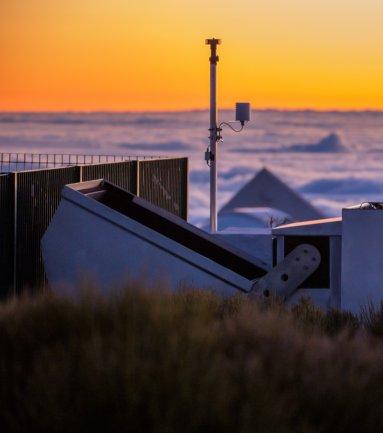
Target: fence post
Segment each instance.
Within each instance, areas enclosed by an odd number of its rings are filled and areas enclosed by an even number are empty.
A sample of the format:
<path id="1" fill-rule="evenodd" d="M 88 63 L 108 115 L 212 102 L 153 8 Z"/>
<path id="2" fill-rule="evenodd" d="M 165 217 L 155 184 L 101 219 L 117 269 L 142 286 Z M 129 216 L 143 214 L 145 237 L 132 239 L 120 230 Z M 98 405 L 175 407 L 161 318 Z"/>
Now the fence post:
<path id="1" fill-rule="evenodd" d="M 140 162 L 141 161 L 137 160 L 136 165 L 136 195 L 139 196 L 140 196 Z"/>
<path id="2" fill-rule="evenodd" d="M 10 173 L 12 177 L 13 191 L 14 208 L 13 223 L 13 294 L 16 295 L 17 291 L 17 203 L 17 195 L 18 189 L 17 180 L 17 172 Z"/>
<path id="3" fill-rule="evenodd" d="M 185 204 L 186 208 L 185 209 L 185 214 L 184 216 L 186 221 L 188 221 L 189 211 L 189 160 L 187 157 L 185 162 L 186 170 L 186 175 L 184 176 L 184 180 L 186 184 L 185 187 L 185 195 L 186 193 Z"/>

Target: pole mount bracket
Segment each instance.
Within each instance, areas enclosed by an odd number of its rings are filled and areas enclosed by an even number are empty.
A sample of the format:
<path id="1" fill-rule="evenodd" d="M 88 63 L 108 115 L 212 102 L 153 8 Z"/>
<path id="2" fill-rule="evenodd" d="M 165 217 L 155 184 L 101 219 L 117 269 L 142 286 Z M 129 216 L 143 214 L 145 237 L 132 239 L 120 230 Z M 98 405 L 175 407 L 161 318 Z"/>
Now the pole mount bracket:
<path id="1" fill-rule="evenodd" d="M 206 39 L 205 42 L 206 45 L 210 45 L 211 51 L 211 55 L 209 59 L 211 64 L 217 64 L 217 63 L 219 60 L 219 58 L 217 54 L 217 45 L 220 45 L 222 40 L 213 38 L 211 39 Z"/>
<path id="2" fill-rule="evenodd" d="M 214 161 L 214 154 L 210 151 L 212 150 L 208 149 L 205 152 L 205 160 L 208 164 L 209 163 L 212 161 Z"/>

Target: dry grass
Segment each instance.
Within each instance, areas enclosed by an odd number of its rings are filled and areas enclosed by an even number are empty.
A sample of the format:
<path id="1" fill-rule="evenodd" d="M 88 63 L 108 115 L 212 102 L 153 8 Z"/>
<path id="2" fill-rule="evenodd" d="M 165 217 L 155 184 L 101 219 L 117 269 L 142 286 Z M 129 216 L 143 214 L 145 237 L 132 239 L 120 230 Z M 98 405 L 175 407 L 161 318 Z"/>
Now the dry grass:
<path id="1" fill-rule="evenodd" d="M 289 311 L 275 301 L 266 306 L 238 297 L 223 300 L 210 293 L 190 291 L 174 294 L 128 290 L 123 294 L 106 299 L 88 294 L 76 300 L 62 299 L 48 295 L 9 302 L 0 306 L 0 432 L 80 432 L 195 433 L 210 432 L 247 433 L 376 432 L 383 431 L 383 342 L 380 334 L 382 313 L 370 310 L 361 318 L 337 312 L 322 313 L 305 302 Z"/>

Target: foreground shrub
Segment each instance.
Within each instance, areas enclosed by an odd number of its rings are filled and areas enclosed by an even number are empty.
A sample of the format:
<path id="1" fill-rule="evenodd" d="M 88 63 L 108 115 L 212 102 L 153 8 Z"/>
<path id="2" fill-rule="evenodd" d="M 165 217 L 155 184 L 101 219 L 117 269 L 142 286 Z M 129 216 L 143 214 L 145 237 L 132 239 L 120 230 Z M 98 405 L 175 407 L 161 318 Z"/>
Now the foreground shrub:
<path id="1" fill-rule="evenodd" d="M 383 348 L 381 340 L 368 331 L 366 326 L 353 316 L 335 312 L 322 313 L 306 302 L 289 311 L 277 302 L 264 306 L 241 296 L 222 300 L 211 293 L 190 291 L 174 294 L 130 290 L 123 294 L 106 299 L 90 295 L 74 300 L 62 299 L 49 295 L 9 302 L 0 307 L 0 432 L 113 432 L 162 433 L 215 432 L 223 433 L 376 432 L 383 430 Z"/>

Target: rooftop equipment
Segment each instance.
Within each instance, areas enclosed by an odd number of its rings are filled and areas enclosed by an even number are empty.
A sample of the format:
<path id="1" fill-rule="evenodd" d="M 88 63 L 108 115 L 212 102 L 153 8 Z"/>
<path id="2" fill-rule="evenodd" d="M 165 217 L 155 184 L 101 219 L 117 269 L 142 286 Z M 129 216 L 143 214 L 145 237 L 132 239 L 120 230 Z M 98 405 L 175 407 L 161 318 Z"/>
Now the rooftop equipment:
<path id="1" fill-rule="evenodd" d="M 162 285 L 173 290 L 186 285 L 194 287 L 212 289 L 224 295 L 230 295 L 236 292 L 249 293 L 269 274 L 279 281 L 275 284 L 276 290 L 289 291 L 293 290 L 292 284 L 299 284 L 316 269 L 320 262 L 319 254 L 315 247 L 299 245 L 283 263 L 271 270 L 267 264 L 242 252 L 186 222 L 180 218 L 106 181 L 93 181 L 64 186 L 60 204 L 51 223 L 42 240 L 43 257 L 48 280 L 53 290 L 72 292 L 80 288 L 85 279 L 89 279 L 105 292 L 121 287 L 127 282 L 144 279 L 144 285 L 155 286 Z M 299 257 L 302 261 L 301 269 L 288 281 L 289 270 L 285 266 L 292 258 Z"/>
<path id="2" fill-rule="evenodd" d="M 283 261 L 285 256 L 297 245 L 306 242 L 317 247 L 320 252 L 322 260 L 316 272 L 300 285 L 292 301 L 296 300 L 303 295 L 309 297 L 317 306 L 340 309 L 358 314 L 364 308 L 371 308 L 380 309 L 383 298 L 383 203 L 364 203 L 360 205 L 343 209 L 342 217 L 292 224 L 273 229 L 272 233 L 277 239 L 276 248 L 277 262 Z"/>
<path id="3" fill-rule="evenodd" d="M 383 204 L 374 203 L 343 209 L 342 217 L 293 223 L 272 229 L 270 233 L 262 232 L 209 234 L 189 224 L 181 218 L 148 202 L 141 198 L 106 181 L 101 180 L 68 185 L 63 190 L 60 205 L 42 241 L 43 258 L 49 283 L 54 290 L 77 290 L 85 279 L 90 279 L 104 292 L 124 287 L 124 283 L 142 281 L 146 287 L 162 286 L 173 290 L 187 286 L 212 289 L 223 295 L 230 295 L 239 292 L 265 299 L 273 295 L 279 296 L 288 304 L 297 302 L 302 296 L 309 298 L 320 308 L 334 308 L 357 313 L 364 307 L 380 308 L 383 297 L 383 230 Z M 231 245 L 222 240 L 231 238 Z"/>
<path id="4" fill-rule="evenodd" d="M 318 220 L 301 222 L 284 225 L 273 229 L 272 232 L 275 239 L 275 250 L 274 252 L 277 264 L 283 262 L 286 256 L 299 245 L 303 243 L 312 245 L 316 247 L 320 253 L 321 258 L 321 262 L 316 271 L 297 287 L 297 289 L 288 302 L 295 303 L 302 297 L 310 298 L 318 306 L 325 308 L 341 308 L 340 264 L 341 260 L 341 243 L 342 227 L 341 218 L 330 218 Z"/>
<path id="5" fill-rule="evenodd" d="M 250 292 L 254 280 L 266 273 L 267 266 L 256 260 L 238 252 L 233 248 L 221 242 L 176 216 L 106 181 L 97 181 L 68 185 L 63 189 L 61 202 L 52 222 L 43 238 L 42 245 L 45 267 L 50 285 L 55 288 L 65 285 L 71 289 L 79 287 L 83 278 L 90 277 L 104 291 L 120 286 L 129 279 L 143 278 L 154 284 L 162 282 L 174 290 L 181 283 L 218 289 L 226 294 L 230 294 L 237 290 L 244 292 Z"/>

